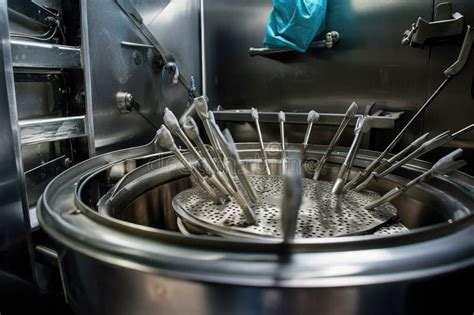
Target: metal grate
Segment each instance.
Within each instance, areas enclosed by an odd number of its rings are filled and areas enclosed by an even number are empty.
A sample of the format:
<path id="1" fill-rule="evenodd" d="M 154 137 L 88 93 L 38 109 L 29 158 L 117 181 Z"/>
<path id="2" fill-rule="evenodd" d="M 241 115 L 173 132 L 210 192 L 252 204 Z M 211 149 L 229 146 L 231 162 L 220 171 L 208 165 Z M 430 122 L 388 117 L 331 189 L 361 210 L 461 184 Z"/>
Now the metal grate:
<path id="1" fill-rule="evenodd" d="M 393 223 L 386 226 L 383 226 L 377 229 L 373 234 L 376 235 L 388 235 L 397 234 L 409 231 L 410 230 L 406 227 L 400 222 L 395 222 L 397 223 Z"/>
<path id="2" fill-rule="evenodd" d="M 382 205 L 373 210 L 365 210 L 363 206 L 377 199 L 381 196 L 373 192 L 361 192 L 349 191 L 342 195 L 335 195 L 331 193 L 332 183 L 321 181 L 316 182 L 310 179 L 303 179 L 303 198 L 299 213 L 296 238 L 310 238 L 333 237 L 366 233 L 386 223 L 397 215 L 397 209 L 389 204 Z M 227 231 L 231 234 L 241 233 L 247 237 L 251 235 L 258 237 L 281 237 L 280 209 L 283 187 L 282 177 L 274 175 L 264 175 L 249 177 L 262 203 L 254 206 L 254 211 L 259 225 L 247 226 L 245 218 L 237 203 L 233 201 L 223 205 L 215 205 L 199 187 L 189 189 L 176 195 L 173 201 L 173 206 L 178 215 L 184 219 L 188 217 L 194 218 L 192 224 L 211 233 L 225 236 Z"/>

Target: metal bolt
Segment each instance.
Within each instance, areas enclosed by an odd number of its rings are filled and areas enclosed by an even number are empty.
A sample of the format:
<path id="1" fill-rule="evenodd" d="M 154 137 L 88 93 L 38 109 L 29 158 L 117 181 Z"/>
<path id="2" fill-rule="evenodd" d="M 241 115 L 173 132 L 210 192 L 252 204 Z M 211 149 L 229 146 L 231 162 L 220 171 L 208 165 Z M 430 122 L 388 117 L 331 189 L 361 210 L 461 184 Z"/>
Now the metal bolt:
<path id="1" fill-rule="evenodd" d="M 142 61 L 142 57 L 140 53 L 136 50 L 134 50 L 132 54 L 132 58 L 134 62 L 136 65 L 140 65 Z"/>

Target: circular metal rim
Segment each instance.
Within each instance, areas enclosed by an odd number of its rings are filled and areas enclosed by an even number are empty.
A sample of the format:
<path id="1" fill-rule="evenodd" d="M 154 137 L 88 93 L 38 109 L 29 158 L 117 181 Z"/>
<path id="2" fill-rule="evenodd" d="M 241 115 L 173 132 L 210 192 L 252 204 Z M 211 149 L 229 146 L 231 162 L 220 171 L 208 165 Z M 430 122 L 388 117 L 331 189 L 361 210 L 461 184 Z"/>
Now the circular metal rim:
<path id="1" fill-rule="evenodd" d="M 413 246 L 428 250 L 424 243 L 438 242 L 441 237 L 456 237 L 474 234 L 474 219 L 472 215 L 450 224 L 442 224 L 409 232 L 402 235 L 377 237 L 368 236 L 344 237 L 337 239 L 321 239 L 315 244 L 308 244 L 304 241 L 296 242 L 289 247 L 276 241 L 239 241 L 206 236 L 194 237 L 184 237 L 175 233 L 148 228 L 110 218 L 105 218 L 92 211 L 86 215 L 76 216 L 81 212 L 56 213 L 49 207 L 49 203 L 42 196 L 38 206 L 38 217 L 43 228 L 52 236 L 65 245 L 86 255 L 111 263 L 134 269 L 151 272 L 159 271 L 178 277 L 195 280 L 253 285 L 269 285 L 269 280 L 236 271 L 242 267 L 240 263 L 233 271 L 213 269 L 214 275 L 202 265 L 202 260 L 198 259 L 198 265 L 191 264 L 195 257 L 205 257 L 213 253 L 219 253 L 222 261 L 241 262 L 248 268 L 248 263 L 246 255 L 258 253 L 253 264 L 261 263 L 270 260 L 274 266 L 281 264 L 281 258 L 291 253 L 291 257 L 295 258 L 302 255 L 306 257 L 344 252 L 354 252 L 355 248 L 359 253 L 376 250 L 395 251 L 400 248 Z M 282 276 L 277 285 L 292 286 L 335 286 L 345 284 L 362 284 L 413 277 L 413 272 L 422 277 L 463 267 L 472 266 L 474 258 L 471 254 L 474 250 L 474 244 L 454 243 L 457 250 L 463 250 L 465 254 L 463 259 L 435 266 L 418 262 L 418 264 L 430 267 L 414 270 L 393 270 L 391 277 L 378 273 L 363 276 L 354 274 L 324 278 L 325 282 L 319 277 L 307 279 L 286 279 Z M 122 245 L 112 238 L 103 243 L 91 241 L 85 230 L 81 230 L 81 224 L 92 223 L 95 228 L 100 227 L 127 238 L 130 244 Z M 152 143 L 139 150 L 133 149 L 123 150 L 114 158 L 109 154 L 97 157 L 108 164 L 122 161 L 127 158 L 139 157 L 140 153 L 152 154 L 156 148 Z M 172 256 L 160 249 L 154 252 L 140 251 L 131 252 L 131 244 L 146 240 L 155 242 L 156 247 L 164 246 L 175 251 Z M 47 196 L 54 182 L 64 183 L 64 177 L 60 176 L 49 184 L 44 194 Z M 140 231 L 139 235 L 133 235 L 133 241 L 127 231 Z M 369 161 L 375 154 L 365 150 Z M 220 264 L 215 261 L 207 262 L 208 266 Z M 190 252 L 197 256 L 190 258 L 185 254 Z M 311 252 L 304 251 L 309 245 Z M 70 220 L 71 216 L 75 215 L 77 219 Z M 173 260 L 163 264 L 168 258 Z M 139 151 L 134 155 L 131 150 Z"/>

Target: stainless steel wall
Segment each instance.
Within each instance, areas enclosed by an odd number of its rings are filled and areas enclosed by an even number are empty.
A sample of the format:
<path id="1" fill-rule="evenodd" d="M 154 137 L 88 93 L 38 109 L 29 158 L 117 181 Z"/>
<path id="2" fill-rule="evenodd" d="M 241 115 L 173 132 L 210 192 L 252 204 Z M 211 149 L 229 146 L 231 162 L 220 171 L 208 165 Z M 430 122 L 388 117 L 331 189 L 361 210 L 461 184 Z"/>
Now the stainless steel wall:
<path id="1" fill-rule="evenodd" d="M 410 113 L 421 106 L 426 98 L 442 80 L 442 71 L 455 60 L 460 47 L 460 42 L 434 47 L 430 61 L 430 48 L 416 49 L 401 45 L 402 34 L 420 16 L 432 21 L 434 6 L 433 0 L 328 0 L 327 31 L 337 30 L 341 36 L 339 44 L 332 50 L 315 50 L 278 59 L 248 56 L 248 47 L 261 47 L 266 20 L 272 8 L 272 0 L 205 0 L 204 9 L 205 20 L 206 80 L 207 93 L 214 107 L 220 105 L 226 109 L 257 107 L 262 110 L 306 111 L 313 109 L 323 112 L 343 112 L 353 100 L 363 107 L 369 102 L 376 101 L 378 106 L 388 110 L 402 110 Z M 405 144 L 425 130 L 440 131 L 449 128 L 455 129 L 472 122 L 474 108 L 471 94 L 472 66 L 468 67 L 451 85 L 435 105 L 430 108 L 424 118 L 418 120 L 405 139 Z M 452 1 L 456 10 L 474 18 L 474 4 L 467 0 Z M 251 126 L 233 126 L 238 140 L 255 139 L 255 133 Z M 327 143 L 332 135 L 331 129 L 317 129 L 313 140 L 317 143 Z M 278 130 L 267 125 L 264 131 L 268 140 L 278 139 Z M 288 136 L 300 141 L 305 131 L 301 128 L 293 128 Z M 378 132 L 377 143 L 380 149 L 389 138 L 387 131 Z"/>
<path id="2" fill-rule="evenodd" d="M 129 91 L 142 106 L 142 113 L 159 126 L 164 107 L 173 107 L 177 115 L 183 112 L 187 105 L 187 92 L 179 85 L 173 86 L 169 77 L 162 79 L 162 73 L 154 71 L 151 65 L 155 54 L 152 49 L 123 47 L 121 41 L 149 44 L 147 42 L 113 0 L 96 1 L 92 0 L 82 0 L 82 9 L 85 38 L 84 50 L 85 54 L 86 82 L 91 92 L 88 98 L 89 114 L 93 116 L 93 122 L 95 134 L 95 146 L 98 153 L 145 143 L 153 138 L 154 130 L 137 113 L 121 114 L 116 108 L 115 95 L 118 91 Z M 133 2 L 144 19 L 145 23 L 165 48 L 171 52 L 180 68 L 180 72 L 189 76 L 193 74 L 200 91 L 200 44 L 199 40 L 200 8 L 199 0 L 162 1 L 150 0 L 134 0 Z M 139 62 L 135 62 L 133 55 L 138 56 Z"/>
<path id="3" fill-rule="evenodd" d="M 471 52 L 471 58 L 463 70 L 443 92 L 434 104 L 426 113 L 424 119 L 425 123 L 424 128 L 429 131 L 433 131 L 440 132 L 449 129 L 454 131 L 459 129 L 474 122 L 474 54 Z M 428 91 L 432 93 L 444 78 L 442 72 L 454 62 L 457 58 L 462 41 L 462 37 L 457 41 L 447 42 L 442 45 L 433 45 L 431 49 L 431 56 Z M 474 25 L 474 2 L 469 0 L 451 0 L 454 9 L 464 14 L 466 23 L 472 26 Z M 474 131 L 460 138 L 459 140 L 451 142 L 448 146 L 453 147 L 453 146 L 474 149 Z M 472 161 L 474 164 L 474 155 L 471 155 Z M 437 4 L 445 1 L 436 0 Z"/>
<path id="4" fill-rule="evenodd" d="M 31 253 L 28 243 L 30 236 L 28 209 L 26 203 L 26 196 L 21 159 L 20 140 L 15 95 L 12 60 L 10 48 L 7 9 L 6 0 L 0 0 L 0 37 L 1 41 L 0 50 L 1 55 L 0 62 L 0 68 L 3 72 L 0 78 L 0 201 L 0 310 L 8 299 L 19 295 L 18 286 L 25 287 L 27 282 L 32 280 L 32 268 L 30 263 Z"/>

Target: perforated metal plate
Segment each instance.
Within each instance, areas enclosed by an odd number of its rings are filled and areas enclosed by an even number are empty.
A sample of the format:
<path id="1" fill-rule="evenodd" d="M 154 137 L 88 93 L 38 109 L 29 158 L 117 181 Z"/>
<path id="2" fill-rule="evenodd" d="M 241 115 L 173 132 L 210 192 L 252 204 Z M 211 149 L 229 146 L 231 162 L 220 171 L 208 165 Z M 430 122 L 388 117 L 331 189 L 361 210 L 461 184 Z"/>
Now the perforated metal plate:
<path id="1" fill-rule="evenodd" d="M 382 226 L 376 230 L 373 234 L 376 235 L 388 235 L 397 234 L 409 231 L 410 230 L 406 227 L 400 222 L 395 222 L 397 223 L 393 223 L 386 226 Z"/>
<path id="2" fill-rule="evenodd" d="M 223 205 L 215 205 L 199 187 L 189 189 L 176 195 L 173 200 L 173 206 L 175 211 L 182 219 L 203 230 L 211 233 L 224 236 L 261 237 L 281 237 L 280 209 L 283 187 L 283 181 L 280 176 L 270 175 L 252 176 L 249 178 L 262 202 L 254 206 L 254 212 L 257 218 L 258 225 L 247 226 L 245 218 L 238 204 L 233 200 Z M 303 179 L 303 200 L 299 212 L 296 238 L 314 238 L 361 234 L 375 229 L 396 216 L 397 210 L 393 205 L 386 204 L 370 211 L 363 209 L 365 205 L 379 198 L 378 194 L 371 192 L 359 192 L 351 191 L 339 196 L 331 194 L 332 183 L 321 181 L 316 182 L 310 179 Z"/>

